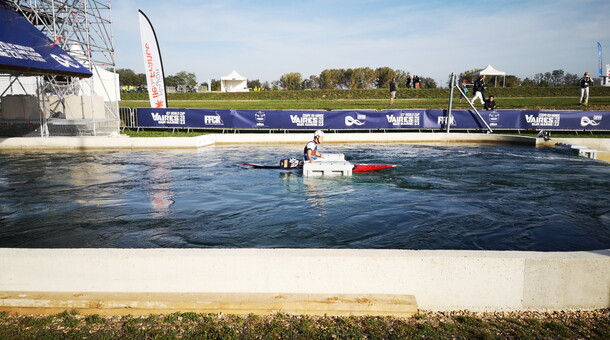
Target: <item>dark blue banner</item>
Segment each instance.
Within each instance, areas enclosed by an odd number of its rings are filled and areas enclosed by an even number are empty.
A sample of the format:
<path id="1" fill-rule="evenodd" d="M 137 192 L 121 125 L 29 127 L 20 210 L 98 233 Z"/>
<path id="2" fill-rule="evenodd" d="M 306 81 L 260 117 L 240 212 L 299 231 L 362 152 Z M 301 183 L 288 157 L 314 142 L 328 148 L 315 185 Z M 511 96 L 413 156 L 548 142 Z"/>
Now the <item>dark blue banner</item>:
<path id="1" fill-rule="evenodd" d="M 486 129 L 485 124 L 476 116 L 476 113 L 465 110 L 452 110 L 451 119 L 451 128 L 466 129 Z M 427 110 L 424 122 L 425 128 L 438 129 L 446 129 L 447 127 L 448 115 L 447 110 Z"/>
<path id="2" fill-rule="evenodd" d="M 295 130 L 303 129 L 368 130 L 403 129 L 446 129 L 448 120 L 447 110 L 384 110 L 380 111 L 370 110 L 304 111 L 288 110 L 219 110 L 197 109 L 168 109 L 138 108 L 138 124 L 142 127 L 179 127 L 241 129 L 272 129 Z M 528 129 L 541 130 L 545 129 L 588 130 L 610 130 L 610 111 L 565 111 L 507 110 L 479 111 L 480 117 L 472 110 L 452 110 L 451 119 L 451 129 L 487 129 L 485 122 L 492 129 Z"/>
<path id="3" fill-rule="evenodd" d="M 383 110 L 379 111 L 369 110 L 354 110 L 350 111 L 331 111 L 337 116 L 333 118 L 334 125 L 341 129 L 404 129 L 415 128 L 413 129 L 423 128 L 423 120 L 426 110 Z"/>
<path id="4" fill-rule="evenodd" d="M 326 127 L 329 112 L 325 111 L 294 111 L 288 110 L 284 111 L 270 110 L 233 110 L 235 128 L 255 128 L 278 129 L 321 129 Z"/>
<path id="5" fill-rule="evenodd" d="M 491 129 L 513 129 L 521 126 L 522 119 L 521 110 L 494 110 L 490 111 L 478 111 L 485 120 Z M 470 112 L 474 114 L 474 111 L 470 111 Z"/>
<path id="6" fill-rule="evenodd" d="M 67 53 L 43 33 L 29 22 L 26 18 L 11 9 L 4 3 L 0 1 L 0 68 L 6 73 L 16 73 L 32 75 L 62 75 L 78 77 L 91 77 L 92 73 Z"/>
<path id="7" fill-rule="evenodd" d="M 188 127 L 211 128 L 234 128 L 233 117 L 231 110 L 217 110 L 195 109 L 177 109 L 165 108 L 161 109 L 153 108 L 137 108 L 138 124 L 141 127 Z"/>
<path id="8" fill-rule="evenodd" d="M 560 129 L 583 130 L 606 130 L 610 129 L 610 112 L 606 111 L 546 111 L 542 110 L 535 113 L 531 112 L 528 114 L 524 114 L 524 119 L 526 128 L 539 129 Z"/>
<path id="9" fill-rule="evenodd" d="M 481 119 L 482 118 L 491 129 L 520 129 L 522 120 L 522 111 L 518 110 L 503 110 L 479 111 L 480 118 L 474 110 L 452 110 L 451 128 L 462 129 L 488 129 Z M 426 128 L 441 129 L 447 129 L 447 110 L 426 110 Z"/>

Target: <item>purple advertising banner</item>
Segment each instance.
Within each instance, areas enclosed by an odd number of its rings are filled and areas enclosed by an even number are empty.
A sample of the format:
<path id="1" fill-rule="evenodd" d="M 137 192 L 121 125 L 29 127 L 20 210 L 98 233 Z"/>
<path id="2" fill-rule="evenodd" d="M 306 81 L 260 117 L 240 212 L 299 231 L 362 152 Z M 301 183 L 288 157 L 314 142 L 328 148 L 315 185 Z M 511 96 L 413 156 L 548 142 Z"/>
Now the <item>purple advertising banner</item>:
<path id="1" fill-rule="evenodd" d="M 534 129 L 561 129 L 584 130 L 606 130 L 610 129 L 610 112 L 606 111 L 532 111 L 528 114 L 524 112 L 524 122 L 525 128 Z"/>
<path id="2" fill-rule="evenodd" d="M 155 108 L 137 108 L 138 125 L 141 127 L 187 127 L 210 128 L 233 128 L 233 116 L 230 110 L 185 109 Z"/>
<path id="3" fill-rule="evenodd" d="M 258 110 L 233 110 L 235 128 L 252 128 L 275 129 L 321 129 L 326 127 L 326 122 L 328 111 L 298 111 Z"/>
<path id="4" fill-rule="evenodd" d="M 382 110 L 380 111 L 368 110 L 350 111 L 331 111 L 334 116 L 332 122 L 334 126 L 339 126 L 338 129 L 396 129 L 423 128 L 423 120 L 426 110 Z"/>
<path id="5" fill-rule="evenodd" d="M 138 108 L 138 126 L 143 127 L 177 127 L 239 129 L 275 129 L 294 130 L 305 129 L 309 130 L 322 129 L 351 130 L 418 129 L 446 129 L 448 119 L 447 110 L 348 110 L 326 111 L 318 110 L 306 111 L 286 110 L 219 110 L 197 109 L 166 109 Z M 528 110 L 494 110 L 479 112 L 481 116 L 492 129 L 530 129 L 541 130 L 545 129 L 588 130 L 610 130 L 610 111 L 550 111 Z M 452 110 L 451 121 L 451 129 L 487 129 L 485 125 L 473 110 Z"/>
<path id="6" fill-rule="evenodd" d="M 525 111 L 515 110 L 494 110 L 490 111 L 479 111 L 479 113 L 491 129 L 521 129 L 521 125 L 522 117 L 521 113 Z M 452 110 L 451 119 L 451 128 L 462 129 L 488 129 L 478 116 L 474 110 Z M 425 128 L 440 129 L 446 129 L 447 125 L 447 110 L 427 110 L 425 120 Z"/>

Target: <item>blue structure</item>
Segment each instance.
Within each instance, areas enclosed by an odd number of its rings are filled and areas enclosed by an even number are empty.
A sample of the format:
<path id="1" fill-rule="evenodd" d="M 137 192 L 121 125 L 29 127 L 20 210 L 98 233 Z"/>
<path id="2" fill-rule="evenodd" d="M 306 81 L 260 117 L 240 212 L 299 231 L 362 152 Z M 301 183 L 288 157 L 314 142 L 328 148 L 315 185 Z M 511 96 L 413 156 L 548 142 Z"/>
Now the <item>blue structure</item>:
<path id="1" fill-rule="evenodd" d="M 6 3 L 0 2 L 0 72 L 21 75 L 57 75 L 88 78 L 92 76 L 91 72 L 71 56 L 37 28 L 30 23 L 26 18 L 9 8 Z"/>
<path id="2" fill-rule="evenodd" d="M 221 110 L 165 108 L 167 109 L 137 108 L 138 127 L 171 128 L 240 129 L 251 129 L 308 130 L 317 129 L 340 130 L 356 130 L 429 129 L 434 130 L 447 128 L 447 110 L 338 110 L 334 111 L 312 110 Z M 541 110 L 494 110 L 492 111 L 480 111 L 481 116 L 492 129 L 509 130 L 610 130 L 610 111 L 563 111 Z M 487 129 L 473 110 L 451 110 L 451 129 Z"/>

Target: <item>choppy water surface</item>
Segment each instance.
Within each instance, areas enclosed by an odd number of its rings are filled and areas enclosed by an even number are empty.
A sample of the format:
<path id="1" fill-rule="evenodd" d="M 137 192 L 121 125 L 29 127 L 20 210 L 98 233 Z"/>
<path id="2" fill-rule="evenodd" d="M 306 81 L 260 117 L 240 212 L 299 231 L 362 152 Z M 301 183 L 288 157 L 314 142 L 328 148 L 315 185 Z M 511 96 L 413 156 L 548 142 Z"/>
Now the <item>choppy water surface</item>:
<path id="1" fill-rule="evenodd" d="M 343 154 L 354 163 L 394 163 L 398 168 L 340 178 L 305 178 L 295 172 L 243 168 L 235 163 L 243 161 L 275 165 L 280 158 L 297 157 L 302 145 L 293 144 L 284 146 L 216 146 L 184 151 L 133 151 L 0 154 L 0 247 L 110 247 L 131 248 L 154 247 L 263 247 L 526 250 L 589 250 L 610 248 L 610 166 L 606 163 L 559 153 L 551 149 L 520 146 L 487 145 L 327 144 L 322 151 Z"/>

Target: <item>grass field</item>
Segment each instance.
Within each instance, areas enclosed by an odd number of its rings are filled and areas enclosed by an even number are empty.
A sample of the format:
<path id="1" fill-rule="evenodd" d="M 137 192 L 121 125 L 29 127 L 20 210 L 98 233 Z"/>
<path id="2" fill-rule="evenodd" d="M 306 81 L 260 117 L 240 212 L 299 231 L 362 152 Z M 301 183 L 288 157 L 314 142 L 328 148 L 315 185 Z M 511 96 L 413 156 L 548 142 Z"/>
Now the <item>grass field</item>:
<path id="1" fill-rule="evenodd" d="M 326 110 L 361 109 L 446 109 L 448 105 L 448 98 L 397 99 L 395 105 L 389 106 L 389 100 L 373 99 L 343 99 L 279 100 L 173 100 L 169 98 L 169 107 L 176 108 L 228 109 L 277 110 Z M 506 98 L 495 98 L 499 109 L 526 109 L 537 110 L 541 109 L 556 110 L 610 110 L 610 97 L 592 97 L 588 107 L 579 105 L 577 97 L 508 97 Z M 149 107 L 149 102 L 145 100 L 124 100 L 120 102 L 120 107 Z M 469 105 L 465 101 L 459 102 L 458 97 L 454 98 L 453 109 L 470 109 Z M 478 103 L 474 106 L 479 109 L 483 107 Z"/>

